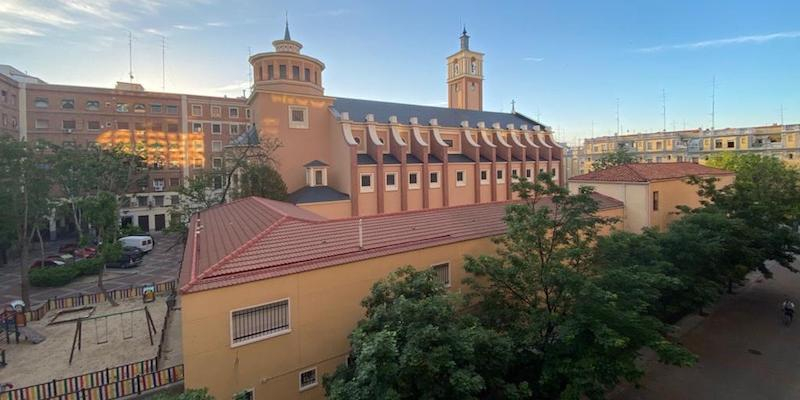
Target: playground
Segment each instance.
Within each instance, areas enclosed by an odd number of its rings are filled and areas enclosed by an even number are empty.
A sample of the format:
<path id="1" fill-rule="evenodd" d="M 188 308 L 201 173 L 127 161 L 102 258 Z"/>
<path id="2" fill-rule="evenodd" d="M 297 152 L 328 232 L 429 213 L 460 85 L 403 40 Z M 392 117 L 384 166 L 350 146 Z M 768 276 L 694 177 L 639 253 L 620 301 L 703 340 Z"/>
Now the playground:
<path id="1" fill-rule="evenodd" d="M 156 357 L 167 309 L 166 296 L 157 296 L 153 302 L 143 303 L 141 296 L 118 300 L 119 306 L 113 307 L 107 302 L 61 310 L 53 310 L 37 321 L 28 321 L 21 333 L 18 344 L 14 334 L 10 334 L 10 343 L 6 342 L 5 331 L 0 336 L 0 349 L 4 349 L 6 366 L 0 368 L 0 381 L 22 387 L 74 376 Z"/>

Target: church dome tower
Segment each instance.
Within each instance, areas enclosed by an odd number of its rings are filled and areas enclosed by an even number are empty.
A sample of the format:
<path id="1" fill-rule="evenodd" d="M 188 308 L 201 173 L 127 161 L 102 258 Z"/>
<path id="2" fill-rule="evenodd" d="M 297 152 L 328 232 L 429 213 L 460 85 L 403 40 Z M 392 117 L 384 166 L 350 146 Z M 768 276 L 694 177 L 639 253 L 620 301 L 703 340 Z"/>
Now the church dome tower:
<path id="1" fill-rule="evenodd" d="M 250 57 L 249 61 L 253 67 L 254 85 L 254 91 L 264 90 L 321 96 L 325 93 L 322 84 L 322 75 L 325 65 L 318 59 L 300 53 L 303 46 L 300 42 L 292 40 L 287 19 L 283 38 L 272 42 L 274 48 L 273 52 L 258 53 Z"/>
<path id="2" fill-rule="evenodd" d="M 448 107 L 473 110 L 482 110 L 482 105 L 483 91 L 482 87 L 483 79 L 483 53 L 472 51 L 469 47 L 469 35 L 464 27 L 460 40 L 460 50 L 447 58 Z"/>

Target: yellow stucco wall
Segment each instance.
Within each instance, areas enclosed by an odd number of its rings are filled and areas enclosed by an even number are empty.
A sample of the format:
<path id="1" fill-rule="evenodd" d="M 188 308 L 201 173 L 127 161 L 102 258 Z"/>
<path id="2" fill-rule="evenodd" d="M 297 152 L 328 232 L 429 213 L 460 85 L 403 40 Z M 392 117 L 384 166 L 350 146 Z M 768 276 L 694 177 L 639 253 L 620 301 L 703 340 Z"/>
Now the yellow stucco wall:
<path id="1" fill-rule="evenodd" d="M 219 399 L 229 399 L 233 394 L 246 389 L 254 389 L 255 399 L 323 399 L 322 376 L 333 372 L 337 366 L 345 361 L 349 348 L 348 336 L 365 312 L 359 303 L 374 283 L 399 267 L 411 264 L 420 269 L 442 262 L 450 262 L 451 290 L 460 291 L 466 289 L 461 282 L 466 275 L 462 268 L 464 255 L 493 254 L 496 246 L 487 238 L 483 238 L 429 248 L 233 286 L 182 295 L 182 333 L 186 388 L 209 388 L 210 394 Z M 231 347 L 230 311 L 279 300 L 289 298 L 291 329 L 288 333 L 236 347 Z M 317 367 L 318 386 L 301 392 L 299 388 L 299 371 Z M 607 216 L 621 216 L 621 208 L 600 212 Z"/>
<path id="2" fill-rule="evenodd" d="M 649 226 L 649 217 L 647 205 L 647 184 L 621 183 L 579 182 L 569 182 L 568 186 L 571 193 L 577 193 L 580 187 L 585 186 L 589 186 L 594 187 L 596 192 L 624 202 L 624 214 L 623 229 L 627 231 L 636 233 L 640 232 L 642 228 Z"/>

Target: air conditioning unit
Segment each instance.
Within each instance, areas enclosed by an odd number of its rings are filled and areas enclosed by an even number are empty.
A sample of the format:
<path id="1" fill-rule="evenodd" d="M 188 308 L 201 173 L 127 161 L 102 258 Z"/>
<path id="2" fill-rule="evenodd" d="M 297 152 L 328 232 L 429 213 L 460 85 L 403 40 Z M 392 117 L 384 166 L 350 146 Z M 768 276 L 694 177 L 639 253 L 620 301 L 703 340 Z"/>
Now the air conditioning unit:
<path id="1" fill-rule="evenodd" d="M 73 133 L 73 129 L 65 129 L 63 130 L 67 133 Z"/>

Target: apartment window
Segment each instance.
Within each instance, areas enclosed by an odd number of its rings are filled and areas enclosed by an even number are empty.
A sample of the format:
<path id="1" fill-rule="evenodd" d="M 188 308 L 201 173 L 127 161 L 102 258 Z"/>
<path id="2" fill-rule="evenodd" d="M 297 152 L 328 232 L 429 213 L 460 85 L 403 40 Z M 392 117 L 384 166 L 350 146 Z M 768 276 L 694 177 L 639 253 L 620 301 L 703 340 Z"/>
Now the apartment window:
<path id="1" fill-rule="evenodd" d="M 129 110 L 129 104 L 127 103 L 117 103 L 116 106 L 116 111 L 119 112 L 128 112 Z"/>
<path id="2" fill-rule="evenodd" d="M 317 374 L 317 368 L 316 367 L 303 371 L 299 372 L 299 387 L 300 391 L 302 391 L 313 387 L 318 384 L 317 377 L 316 372 Z"/>
<path id="3" fill-rule="evenodd" d="M 304 71 L 304 79 L 306 82 L 310 82 L 310 70 L 309 68 L 305 68 Z"/>
<path id="4" fill-rule="evenodd" d="M 62 99 L 61 102 L 61 108 L 64 109 L 73 109 L 75 108 L 74 103 L 74 99 Z"/>
<path id="5" fill-rule="evenodd" d="M 11 124 L 12 128 L 16 128 L 17 126 L 17 121 L 16 117 L 11 116 L 13 117 L 9 118 L 11 119 Z"/>
<path id="6" fill-rule="evenodd" d="M 169 183 L 171 187 L 176 187 L 180 185 L 180 178 L 176 178 L 172 177 L 174 178 L 170 178 Z"/>
<path id="7" fill-rule="evenodd" d="M 274 79 L 274 66 L 272 65 L 268 65 L 268 80 L 270 80 Z"/>
<path id="8" fill-rule="evenodd" d="M 398 189 L 397 180 L 397 173 L 393 172 L 389 172 L 391 173 L 386 173 L 385 180 L 386 186 L 386 190 L 389 191 L 395 191 Z"/>
<path id="9" fill-rule="evenodd" d="M 192 123 L 192 131 L 195 132 L 202 132 L 202 123 L 198 123 L 194 122 L 196 123 Z"/>
<path id="10" fill-rule="evenodd" d="M 221 152 L 222 150 L 222 141 L 218 140 L 212 140 L 211 143 L 212 152 Z"/>
<path id="11" fill-rule="evenodd" d="M 657 150 L 661 150 L 662 148 L 662 142 L 658 141 L 660 142 L 656 142 L 656 148 Z"/>
<path id="12" fill-rule="evenodd" d="M 532 178 L 532 169 L 530 168 L 526 168 L 525 173 L 526 178 L 529 180 Z"/>
<path id="13" fill-rule="evenodd" d="M 5 104 L 8 100 L 7 95 L 7 91 L 5 90 L 0 90 L 0 97 L 2 97 L 2 100 Z"/>
<path id="14" fill-rule="evenodd" d="M 119 121 L 117 123 L 117 129 L 122 130 L 128 130 L 130 129 L 129 122 Z"/>
<path id="15" fill-rule="evenodd" d="M 219 106 L 211 106 L 211 117 L 220 118 L 221 116 L 221 107 Z"/>
<path id="16" fill-rule="evenodd" d="M 246 118 L 249 119 L 251 118 L 251 111 L 250 109 L 246 109 L 245 112 Z"/>
<path id="17" fill-rule="evenodd" d="M 246 389 L 233 395 L 232 398 L 238 400 L 254 400 L 254 389 L 250 388 L 252 389 Z"/>
<path id="18" fill-rule="evenodd" d="M 35 122 L 35 129 L 49 129 L 49 120 L 45 119 L 36 119 Z M 4 116 L 5 118 L 5 113 Z"/>
<path id="19" fill-rule="evenodd" d="M 134 122 L 134 130 L 137 132 L 144 133 L 145 129 L 145 124 L 141 122 Z"/>
<path id="20" fill-rule="evenodd" d="M 511 177 L 512 181 L 517 181 L 519 178 L 519 170 L 515 168 L 514 167 L 511 171 Z"/>
<path id="21" fill-rule="evenodd" d="M 489 182 L 488 177 L 489 171 L 487 170 L 481 170 L 480 173 L 480 180 L 481 184 L 488 184 Z"/>
<path id="22" fill-rule="evenodd" d="M 162 105 L 160 104 L 155 103 L 150 105 L 150 109 L 151 113 L 161 113 L 162 111 Z"/>
<path id="23" fill-rule="evenodd" d="M 722 140 L 715 140 L 715 149 L 721 149 L 723 147 L 722 144 Z"/>
<path id="24" fill-rule="evenodd" d="M 434 264 L 431 268 L 434 271 L 436 280 L 442 284 L 446 287 L 450 287 L 450 273 L 449 262 Z"/>
<path id="25" fill-rule="evenodd" d="M 439 173 L 438 171 L 434 171 L 429 173 L 429 177 L 430 187 L 432 188 L 436 188 L 440 187 Z"/>
<path id="26" fill-rule="evenodd" d="M 735 146 L 735 142 L 733 140 L 729 140 L 728 142 L 727 140 L 726 146 L 727 144 L 727 148 L 734 148 Z"/>
<path id="27" fill-rule="evenodd" d="M 167 124 L 167 132 L 172 133 L 177 133 L 178 131 L 178 125 L 176 124 Z"/>
<path id="28" fill-rule="evenodd" d="M 499 168 L 496 172 L 496 179 L 497 183 L 503 183 L 505 182 L 504 175 L 504 170 L 500 169 Z"/>
<path id="29" fill-rule="evenodd" d="M 306 107 L 290 106 L 289 108 L 290 118 L 289 127 L 291 128 L 308 129 L 308 110 Z"/>
<path id="30" fill-rule="evenodd" d="M 279 78 L 282 79 L 286 79 L 287 75 L 286 65 L 279 65 Z"/>
<path id="31" fill-rule="evenodd" d="M 76 129 L 76 121 L 74 120 L 63 120 L 62 122 L 62 126 L 63 130 L 68 131 L 72 131 Z"/>
<path id="32" fill-rule="evenodd" d="M 651 142 L 647 142 L 646 146 L 647 150 L 652 150 L 653 146 L 652 147 L 653 143 Z"/>
<path id="33" fill-rule="evenodd" d="M 456 171 L 456 186 L 465 186 L 466 184 L 466 175 L 465 171 L 461 170 L 457 170 L 459 171 Z"/>
<path id="34" fill-rule="evenodd" d="M 173 115 L 178 113 L 178 109 L 177 105 L 166 105 L 165 108 L 166 114 L 173 114 Z"/>
<path id="35" fill-rule="evenodd" d="M 551 171 L 551 176 L 554 178 L 556 178 L 557 173 L 556 172 L 556 168 L 552 168 Z"/>
<path id="36" fill-rule="evenodd" d="M 229 117 L 232 118 L 239 118 L 239 108 L 237 107 L 229 107 Z"/>
<path id="37" fill-rule="evenodd" d="M 87 100 L 86 103 L 86 110 L 92 111 L 96 111 L 99 110 L 100 106 L 100 101 L 94 100 Z"/>
<path id="38" fill-rule="evenodd" d="M 192 105 L 191 108 L 191 115 L 194 116 L 202 116 L 202 106 L 200 105 Z"/>
<path id="39" fill-rule="evenodd" d="M 418 189 L 419 187 L 419 179 L 418 181 L 419 174 L 416 172 L 410 172 L 408 176 L 409 185 L 409 189 Z"/>
<path id="40" fill-rule="evenodd" d="M 221 134 L 221 124 L 212 124 L 212 134 L 218 135 Z"/>
<path id="41" fill-rule="evenodd" d="M 170 198 L 170 204 L 173 205 L 177 205 L 180 203 L 180 199 L 179 195 L 171 195 Z M 173 179 L 175 178 L 170 178 Z"/>
<path id="42" fill-rule="evenodd" d="M 213 158 L 212 161 L 212 168 L 217 169 L 221 169 L 222 167 L 222 158 Z"/>
<path id="43" fill-rule="evenodd" d="M 653 211 L 658 211 L 659 209 L 659 191 L 653 191 L 653 201 L 652 208 L 653 206 Z"/>
<path id="44" fill-rule="evenodd" d="M 97 131 L 101 129 L 101 125 L 100 121 L 88 121 L 87 124 L 87 129 L 93 131 Z"/>
<path id="45" fill-rule="evenodd" d="M 133 107 L 133 111 L 136 113 L 144 113 L 146 112 L 146 108 L 145 104 L 139 103 L 135 103 Z"/>
<path id="46" fill-rule="evenodd" d="M 2 116 L 2 126 L 5 127 L 8 125 L 8 118 L 7 114 L 3 113 Z"/>
<path id="47" fill-rule="evenodd" d="M 237 125 L 233 124 L 229 126 L 229 130 L 231 135 L 234 135 L 239 133 L 239 126 Z"/>
<path id="48" fill-rule="evenodd" d="M 213 177 L 213 189 L 216 190 L 222 189 L 223 185 L 223 177 L 218 175 L 214 176 Z"/>
<path id="49" fill-rule="evenodd" d="M 364 173 L 360 174 L 360 191 L 363 192 L 372 192 L 375 190 L 374 189 L 372 181 L 373 174 L 369 173 Z"/>
<path id="50" fill-rule="evenodd" d="M 279 334 L 290 332 L 290 320 L 289 299 L 281 300 L 257 306 L 243 309 L 235 310 L 231 312 L 231 332 L 232 336 L 231 341 L 231 345 L 239 345 L 275 336 Z"/>
<path id="51" fill-rule="evenodd" d="M 34 102 L 34 106 L 37 108 L 48 108 L 49 106 L 49 100 L 46 98 L 41 97 L 37 97 Z"/>
<path id="52" fill-rule="evenodd" d="M 683 156 L 677 156 L 676 161 L 679 162 L 683 162 Z"/>
<path id="53" fill-rule="evenodd" d="M 292 66 L 292 79 L 295 80 L 300 80 L 300 67 L 298 66 Z"/>
<path id="54" fill-rule="evenodd" d="M 157 179 L 153 179 L 153 183 L 154 191 L 158 192 L 163 191 L 165 186 L 165 182 L 163 178 L 155 178 Z M 159 196 L 154 196 L 155 201 L 157 206 L 163 206 L 163 196 Z M 159 197 L 160 197 L 160 205 L 159 202 Z"/>
<path id="55" fill-rule="evenodd" d="M 204 162 L 203 158 L 195 158 L 192 164 L 193 168 L 203 168 Z"/>

